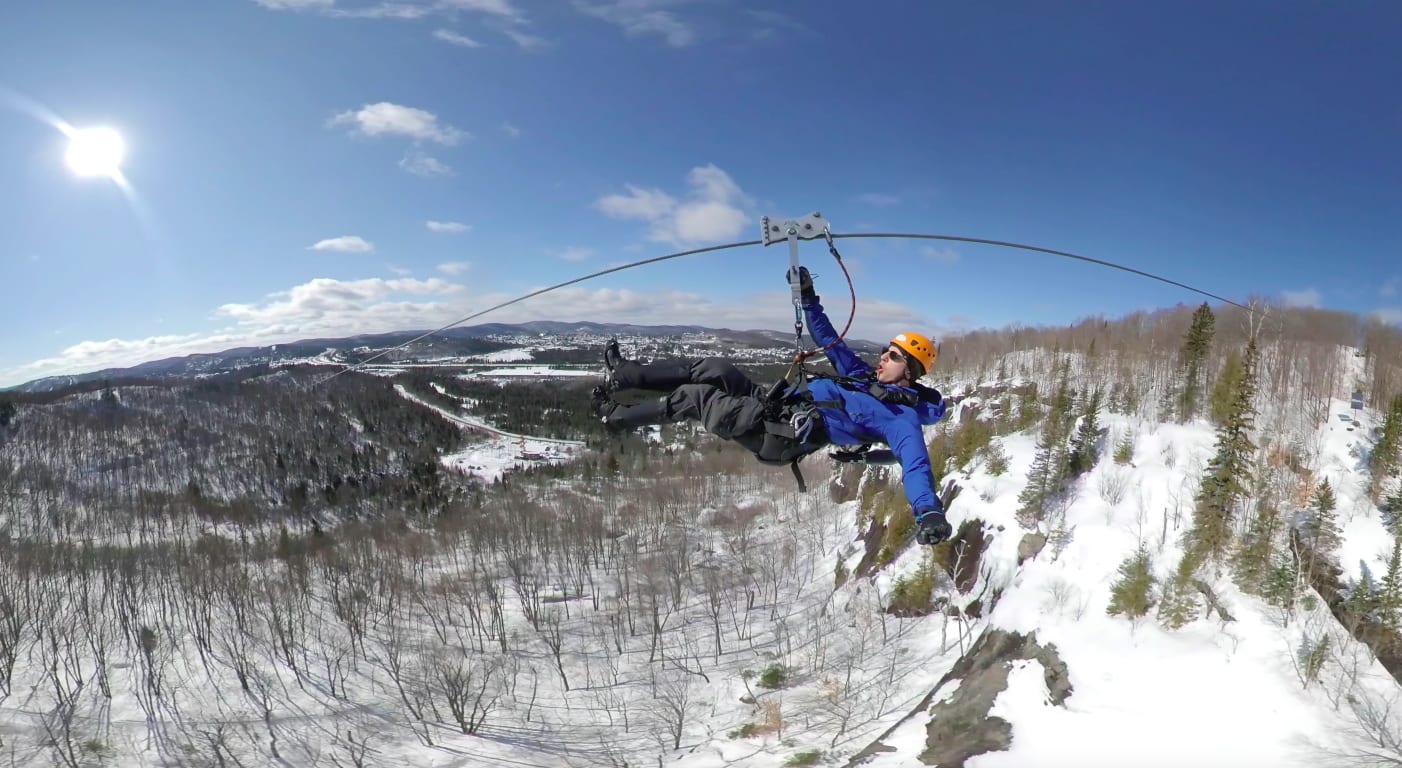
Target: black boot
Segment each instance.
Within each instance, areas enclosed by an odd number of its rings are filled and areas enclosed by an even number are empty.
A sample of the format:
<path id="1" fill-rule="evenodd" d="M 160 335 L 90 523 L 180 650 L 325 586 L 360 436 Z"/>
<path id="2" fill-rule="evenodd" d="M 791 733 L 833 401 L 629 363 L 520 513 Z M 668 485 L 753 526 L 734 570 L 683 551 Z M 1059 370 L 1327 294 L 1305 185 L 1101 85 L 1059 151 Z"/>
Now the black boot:
<path id="1" fill-rule="evenodd" d="M 595 411 L 599 415 L 610 432 L 619 433 L 638 427 L 667 423 L 673 420 L 670 416 L 666 396 L 651 399 L 632 405 L 625 405 L 610 401 L 605 405 Z"/>

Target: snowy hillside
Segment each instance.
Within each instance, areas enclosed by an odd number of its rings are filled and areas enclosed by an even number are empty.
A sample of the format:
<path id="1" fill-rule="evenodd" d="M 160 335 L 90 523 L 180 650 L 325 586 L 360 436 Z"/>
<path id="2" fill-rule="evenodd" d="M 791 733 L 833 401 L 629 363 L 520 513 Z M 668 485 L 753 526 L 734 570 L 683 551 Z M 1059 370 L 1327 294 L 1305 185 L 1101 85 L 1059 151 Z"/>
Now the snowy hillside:
<path id="1" fill-rule="evenodd" d="M 932 452 L 948 457 L 956 541 L 932 549 L 913 546 L 895 468 L 838 468 L 820 454 L 804 462 L 813 490 L 799 495 L 789 475 L 687 429 L 673 426 L 605 450 L 556 441 L 559 455 L 433 517 L 346 521 L 333 530 L 207 529 L 188 539 L 160 527 L 131 531 L 126 546 L 0 538 L 0 762 L 13 765 L 682 766 L 910 765 L 1031 766 L 1171 765 L 1304 766 L 1399 754 L 1398 684 L 1298 576 L 1285 600 L 1274 603 L 1240 588 L 1228 565 L 1205 564 L 1191 584 L 1197 614 L 1173 630 L 1151 609 L 1139 620 L 1106 613 L 1123 564 L 1138 549 L 1148 554 L 1157 603 L 1173 581 L 1219 430 L 1205 418 L 1174 424 L 1157 418 L 1165 398 L 1117 394 L 1099 410 L 1098 457 L 1036 524 L 1019 513 L 1040 455 L 1041 421 L 1016 422 L 1051 400 L 1049 354 L 1023 353 L 1007 362 L 1008 379 L 970 378 L 944 386 L 961 397 L 947 423 L 926 429 Z M 1308 516 L 1308 494 L 1327 478 L 1338 499 L 1342 584 L 1388 570 L 1393 541 L 1368 493 L 1367 463 L 1383 414 L 1352 411 L 1346 395 L 1363 370 L 1345 368 L 1320 406 L 1308 412 L 1263 391 L 1256 397 L 1260 488 L 1279 488 L 1286 521 Z M 1083 389 L 1119 363 L 1103 358 L 1072 366 Z M 1002 426 L 974 451 L 965 440 L 996 422 Z M 17 495 L 2 495 L 10 519 L 27 514 Z"/>

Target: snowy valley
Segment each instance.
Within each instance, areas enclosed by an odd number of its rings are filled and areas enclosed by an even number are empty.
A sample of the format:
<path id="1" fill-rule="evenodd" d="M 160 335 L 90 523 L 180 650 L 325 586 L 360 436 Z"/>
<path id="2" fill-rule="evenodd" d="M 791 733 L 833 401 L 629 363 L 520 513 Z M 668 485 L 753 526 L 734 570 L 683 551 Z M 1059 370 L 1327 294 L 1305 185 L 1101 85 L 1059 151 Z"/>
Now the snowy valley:
<path id="1" fill-rule="evenodd" d="M 326 458 L 302 466 L 284 432 L 262 444 L 259 430 L 317 424 L 327 445 L 354 445 L 355 490 L 296 500 L 256 471 L 187 488 L 193 460 L 142 470 L 157 449 L 132 437 L 134 425 L 190 404 L 176 396 L 119 385 L 101 423 L 75 420 L 73 398 L 103 408 L 95 393 L 19 405 L 0 436 L 0 762 L 16 765 L 635 766 L 1291 766 L 1388 764 L 1402 759 L 1402 688 L 1381 661 L 1397 651 L 1357 640 L 1382 637 L 1401 600 L 1389 498 L 1398 493 L 1396 463 L 1374 472 L 1399 391 L 1396 348 L 1302 334 L 1312 318 L 1290 317 L 1263 328 L 1240 433 L 1250 438 L 1240 496 L 1226 498 L 1219 540 L 1204 538 L 1210 486 L 1231 421 L 1232 369 L 1247 353 L 1239 316 L 1223 313 L 1216 339 L 1189 376 L 1180 356 L 1192 312 L 1180 309 L 1118 322 L 954 341 L 930 379 L 951 401 L 949 418 L 926 432 L 957 536 L 936 548 L 915 547 L 897 467 L 838 465 L 821 452 L 803 463 L 813 488 L 800 495 L 788 474 L 682 425 L 625 438 L 551 438 L 502 429 L 474 412 L 471 399 L 390 366 L 309 404 L 288 396 L 286 417 L 252 415 L 236 450 L 197 419 L 181 446 L 215 465 L 279 453 L 268 473 L 325 471 Z M 298 384 L 285 370 L 226 395 L 241 406 Z M 1321 545 L 1318 498 L 1327 480 L 1339 540 Z M 55 442 L 66 419 L 107 448 L 70 448 Z M 118 463 L 104 451 L 129 442 L 132 459 Z M 268 514 L 232 514 L 237 497 Z M 351 415 L 353 426 L 329 427 L 337 408 Z M 1180 568 L 1194 541 L 1208 556 Z M 1139 553 L 1141 591 L 1127 589 Z M 59 467 L 72 454 L 89 464 Z"/>

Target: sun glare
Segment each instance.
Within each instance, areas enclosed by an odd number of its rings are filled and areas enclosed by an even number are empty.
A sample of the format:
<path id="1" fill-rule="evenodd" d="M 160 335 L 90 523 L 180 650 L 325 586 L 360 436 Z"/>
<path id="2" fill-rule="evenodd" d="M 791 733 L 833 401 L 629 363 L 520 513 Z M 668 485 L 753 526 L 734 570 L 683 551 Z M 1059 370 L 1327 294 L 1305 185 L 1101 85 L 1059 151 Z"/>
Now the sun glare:
<path id="1" fill-rule="evenodd" d="M 125 148 L 122 138 L 118 132 L 108 126 L 75 130 L 70 133 L 66 162 L 72 172 L 81 177 L 97 177 L 118 178 Z"/>

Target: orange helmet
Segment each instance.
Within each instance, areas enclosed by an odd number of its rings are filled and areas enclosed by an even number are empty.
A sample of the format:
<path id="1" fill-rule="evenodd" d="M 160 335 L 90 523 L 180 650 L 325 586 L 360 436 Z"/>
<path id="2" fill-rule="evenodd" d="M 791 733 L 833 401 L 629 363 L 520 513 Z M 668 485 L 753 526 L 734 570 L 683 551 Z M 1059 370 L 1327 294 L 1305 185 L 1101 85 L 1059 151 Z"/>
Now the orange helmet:
<path id="1" fill-rule="evenodd" d="M 934 346 L 930 339 L 924 335 L 912 332 L 905 332 L 894 337 L 890 343 L 901 349 L 910 361 L 916 363 L 920 366 L 920 370 L 912 372 L 912 379 L 918 378 L 931 370 L 936 359 L 937 354 Z"/>

